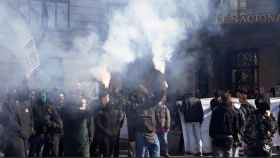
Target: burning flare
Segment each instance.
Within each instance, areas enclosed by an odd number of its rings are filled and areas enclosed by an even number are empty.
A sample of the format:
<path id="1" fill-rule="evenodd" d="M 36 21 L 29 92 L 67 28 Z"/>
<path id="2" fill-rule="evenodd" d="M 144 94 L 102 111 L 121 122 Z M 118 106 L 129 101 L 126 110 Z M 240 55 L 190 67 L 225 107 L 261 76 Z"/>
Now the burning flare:
<path id="1" fill-rule="evenodd" d="M 92 69 L 92 73 L 95 79 L 101 82 L 105 87 L 106 88 L 108 88 L 110 83 L 111 78 L 111 74 L 107 68 L 106 66 L 100 66 L 102 67 L 94 68 Z"/>
<path id="2" fill-rule="evenodd" d="M 166 64 L 164 59 L 162 60 L 159 59 L 154 57 L 153 59 L 154 67 L 155 69 L 159 71 L 163 74 L 165 73 L 165 70 Z"/>

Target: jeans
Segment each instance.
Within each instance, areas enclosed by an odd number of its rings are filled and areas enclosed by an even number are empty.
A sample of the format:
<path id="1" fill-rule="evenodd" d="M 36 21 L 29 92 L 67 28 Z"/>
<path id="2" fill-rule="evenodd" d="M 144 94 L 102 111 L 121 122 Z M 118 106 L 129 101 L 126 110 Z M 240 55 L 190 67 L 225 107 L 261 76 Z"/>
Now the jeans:
<path id="1" fill-rule="evenodd" d="M 201 128 L 201 124 L 198 122 L 193 122 L 189 123 L 186 123 L 186 131 L 185 129 L 186 140 L 185 144 L 187 144 L 187 151 L 185 152 L 189 152 L 193 154 L 202 153 L 202 143 Z"/>
<path id="2" fill-rule="evenodd" d="M 152 142 L 149 141 L 145 138 L 144 133 L 137 133 L 136 136 L 136 158 L 142 158 L 147 157 L 144 155 L 148 155 L 146 153 L 147 150 L 148 152 L 149 157 L 155 158 L 156 157 L 160 157 L 160 147 L 158 138 L 156 134 L 154 136 L 154 141 Z"/>
<path id="3" fill-rule="evenodd" d="M 239 152 L 240 148 L 238 145 L 237 147 L 233 147 L 231 153 L 231 157 L 237 158 L 238 156 L 239 158 Z"/>
<path id="4" fill-rule="evenodd" d="M 168 140 L 167 135 L 168 137 L 168 132 L 158 132 L 157 134 L 160 144 L 160 152 L 163 156 L 164 155 L 168 154 Z"/>
<path id="5" fill-rule="evenodd" d="M 214 137 L 212 140 L 212 149 L 215 156 L 216 157 L 223 157 L 227 158 L 232 156 L 233 148 L 233 138 L 230 136 L 224 136 L 220 137 L 222 136 L 217 137 L 217 135 L 215 139 Z"/>

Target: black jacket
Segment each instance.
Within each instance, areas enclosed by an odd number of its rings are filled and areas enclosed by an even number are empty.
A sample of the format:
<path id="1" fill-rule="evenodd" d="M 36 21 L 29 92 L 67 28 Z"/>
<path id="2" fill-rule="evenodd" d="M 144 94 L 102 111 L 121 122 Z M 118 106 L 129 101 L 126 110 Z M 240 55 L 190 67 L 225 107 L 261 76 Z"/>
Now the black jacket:
<path id="1" fill-rule="evenodd" d="M 234 145 L 237 146 L 241 146 L 241 138 L 243 134 L 245 126 L 245 120 L 244 116 L 243 116 L 241 111 L 239 107 L 239 109 L 234 107 L 234 112 L 236 119 L 236 126 L 237 126 L 234 130 L 233 139 L 234 137 Z"/>
<path id="2" fill-rule="evenodd" d="M 63 122 L 61 117 L 56 108 L 55 108 L 51 106 L 47 106 L 47 112 L 45 116 L 45 120 L 47 128 L 47 133 L 51 135 L 58 134 L 62 134 L 63 132 Z"/>
<path id="3" fill-rule="evenodd" d="M 202 123 L 203 121 L 203 115 L 204 117 L 203 108 L 201 102 L 198 98 L 190 97 L 192 98 L 190 98 L 185 102 L 187 103 L 184 103 L 181 109 L 181 111 L 184 115 L 185 122 L 197 122 Z"/>
<path id="4" fill-rule="evenodd" d="M 213 98 L 210 102 L 210 106 L 212 112 L 220 103 L 217 98 Z"/>
<path id="5" fill-rule="evenodd" d="M 221 105 L 214 109 L 210 122 L 209 133 L 210 137 L 214 138 L 226 136 L 231 136 L 233 137 L 235 135 L 238 128 L 238 124 L 236 115 L 234 110 L 227 107 L 226 106 L 226 105 L 221 104 Z"/>
<path id="6" fill-rule="evenodd" d="M 94 120 L 95 120 L 95 124 L 96 136 L 99 137 L 105 136 L 112 137 L 118 137 L 119 135 L 120 130 L 123 124 L 124 118 L 125 117 L 123 112 L 121 110 L 111 107 L 113 106 L 109 104 L 104 108 L 102 108 L 98 111 Z"/>
<path id="7" fill-rule="evenodd" d="M 11 138 L 15 137 L 19 137 L 26 140 L 31 136 L 33 127 L 33 123 L 32 110 L 28 101 L 21 102 L 17 101 L 12 101 L 14 102 L 9 102 L 5 103 L 3 109 L 5 117 L 6 123 L 5 121 L 4 125 L 6 132 L 6 134 L 10 136 Z"/>

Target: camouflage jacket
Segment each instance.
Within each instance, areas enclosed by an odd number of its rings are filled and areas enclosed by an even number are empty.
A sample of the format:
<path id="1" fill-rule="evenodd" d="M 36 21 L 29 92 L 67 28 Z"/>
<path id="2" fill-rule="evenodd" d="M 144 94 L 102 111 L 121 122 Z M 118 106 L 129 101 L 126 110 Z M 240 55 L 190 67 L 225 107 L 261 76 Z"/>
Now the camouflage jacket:
<path id="1" fill-rule="evenodd" d="M 267 145 L 272 146 L 272 138 L 275 132 L 276 132 L 277 126 L 276 121 L 274 117 L 270 111 L 262 112 L 256 110 L 254 115 L 251 115 L 248 119 L 248 121 L 245 127 L 244 137 L 243 139 L 246 144 L 250 146 L 260 146 Z"/>

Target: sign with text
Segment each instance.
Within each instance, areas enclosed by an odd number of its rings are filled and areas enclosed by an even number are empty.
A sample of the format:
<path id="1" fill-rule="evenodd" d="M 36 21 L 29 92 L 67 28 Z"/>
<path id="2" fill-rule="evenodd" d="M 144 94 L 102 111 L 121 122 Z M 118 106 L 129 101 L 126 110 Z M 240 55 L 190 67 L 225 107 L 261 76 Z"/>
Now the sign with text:
<path id="1" fill-rule="evenodd" d="M 280 14 L 274 14 L 276 15 L 271 14 L 272 15 L 268 14 L 264 15 L 248 15 L 230 16 L 221 16 L 217 17 L 217 22 L 220 24 L 254 24 L 271 24 L 280 23 Z"/>

